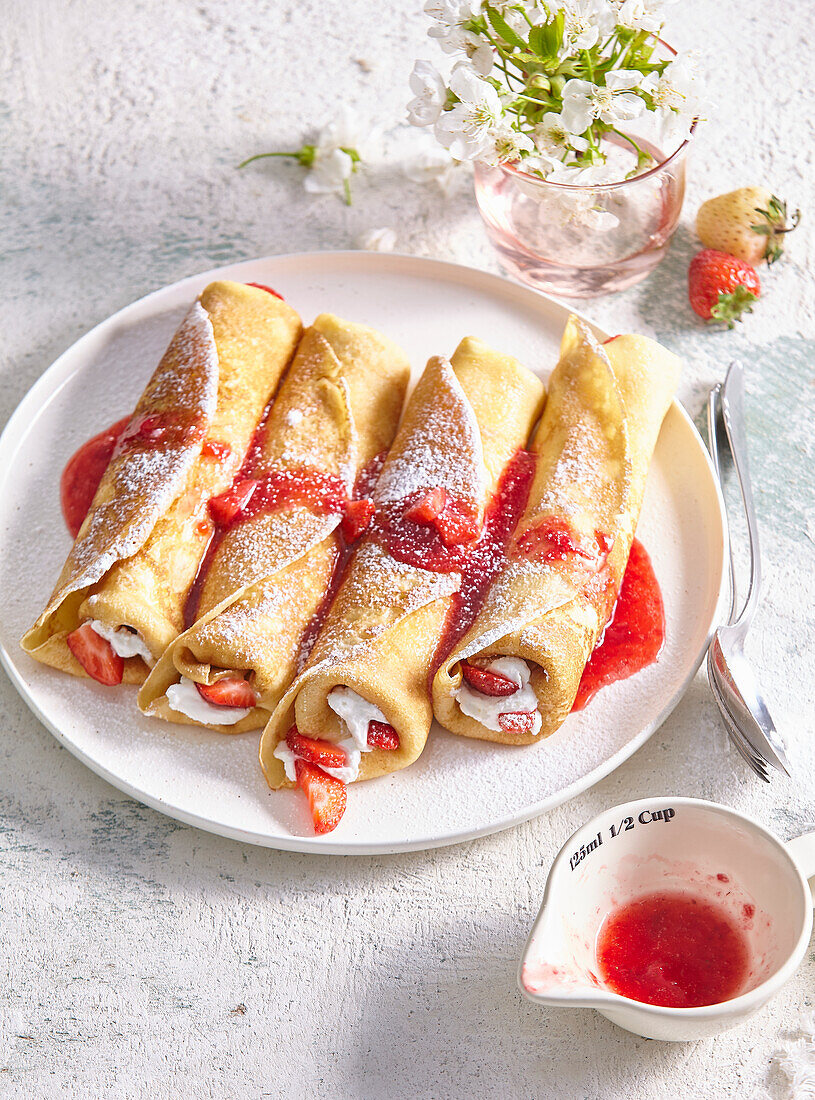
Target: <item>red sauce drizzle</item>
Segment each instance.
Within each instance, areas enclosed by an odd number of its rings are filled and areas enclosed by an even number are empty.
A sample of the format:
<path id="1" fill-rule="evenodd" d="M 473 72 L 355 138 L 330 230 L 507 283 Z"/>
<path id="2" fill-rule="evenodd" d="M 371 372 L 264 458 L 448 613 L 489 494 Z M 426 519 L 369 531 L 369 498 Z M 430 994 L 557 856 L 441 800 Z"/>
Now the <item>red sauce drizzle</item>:
<path id="1" fill-rule="evenodd" d="M 596 531 L 592 541 L 583 540 L 565 518 L 557 515 L 546 515 L 534 526 L 523 532 L 515 542 L 513 550 L 519 556 L 546 563 L 567 560 L 571 557 L 578 557 L 585 560 L 592 572 L 600 572 L 605 566 L 613 541 L 606 533 Z"/>
<path id="2" fill-rule="evenodd" d="M 316 512 L 325 514 L 342 513 L 347 497 L 343 481 L 335 475 L 326 474 L 315 468 L 303 466 L 298 468 L 277 470 L 260 479 L 246 504 L 236 514 L 227 526 L 231 526 L 249 519 L 263 512 L 272 511 L 285 505 L 295 503 L 307 506 Z"/>
<path id="3" fill-rule="evenodd" d="M 749 950 L 743 932 L 718 905 L 690 893 L 656 892 L 623 905 L 608 915 L 598 935 L 597 956 L 600 971 L 607 987 L 618 994 L 645 1003 L 680 1008 L 716 1004 L 733 998 L 743 988 L 749 967 Z"/>
<path id="4" fill-rule="evenodd" d="M 181 419 L 174 412 L 172 420 L 157 414 L 150 414 L 137 418 L 125 417 L 85 442 L 68 461 L 61 476 L 60 491 L 63 516 L 71 535 L 75 538 L 90 507 L 97 488 L 114 453 L 120 454 L 126 446 L 146 448 L 159 445 L 168 447 L 188 444 L 201 428 Z M 202 447 L 202 456 L 224 460 L 232 452 L 227 443 L 207 440 Z M 271 401 L 265 412 L 246 459 L 258 457 L 260 432 L 265 425 L 271 406 Z M 256 282 L 247 285 L 261 289 L 283 301 L 283 296 L 270 287 Z"/>
<path id="5" fill-rule="evenodd" d="M 120 436 L 130 421 L 130 417 L 125 417 L 85 442 L 69 459 L 62 472 L 60 484 L 61 507 L 66 526 L 75 539 L 89 510 L 97 489 L 112 456 Z"/>
<path id="6" fill-rule="evenodd" d="M 308 624 L 301 640 L 297 664 L 297 674 L 301 671 L 307 661 L 337 593 L 352 551 L 355 540 L 348 540 L 341 525 L 335 532 L 338 553 L 334 565 L 330 581 L 320 605 Z M 387 449 L 373 458 L 358 475 L 354 487 L 352 500 L 367 499 L 372 492 L 387 457 Z"/>
<path id="7" fill-rule="evenodd" d="M 214 458 L 219 461 L 223 461 L 231 455 L 232 451 L 231 447 L 226 443 L 213 440 L 206 440 L 203 445 L 201 451 L 202 456 Z"/>
<path id="8" fill-rule="evenodd" d="M 439 666 L 471 626 L 493 580 L 506 560 L 506 548 L 510 538 L 526 505 L 535 471 L 537 455 L 520 448 L 504 468 L 495 493 L 486 510 L 484 527 L 478 542 L 467 551 L 461 566 L 462 577 L 460 589 L 453 597 L 443 632 L 434 660 L 431 664 L 431 680 Z"/>
<path id="9" fill-rule="evenodd" d="M 279 299 L 285 301 L 284 296 L 277 292 L 277 291 L 266 285 L 254 282 L 250 282 L 245 285 L 260 289 L 265 291 Z"/>
<path id="10" fill-rule="evenodd" d="M 177 407 L 168 413 L 151 413 L 132 417 L 120 434 L 111 457 L 117 457 L 126 450 L 147 450 L 180 448 L 189 446 L 203 439 L 207 427 L 197 416 Z"/>
<path id="11" fill-rule="evenodd" d="M 585 667 L 572 710 L 581 710 L 601 688 L 616 681 L 630 677 L 656 660 L 664 642 L 665 634 L 664 607 L 660 590 L 649 556 L 639 540 L 634 538 L 618 598 L 609 621 Z"/>
<path id="12" fill-rule="evenodd" d="M 394 559 L 416 567 L 439 573 L 461 572 L 473 547 L 472 541 L 449 546 L 445 544 L 436 526 L 432 523 L 409 518 L 409 514 L 421 510 L 417 506 L 427 494 L 426 490 L 419 490 L 400 500 L 389 502 L 379 508 L 373 523 L 372 534 Z M 446 506 L 454 513 L 472 510 L 469 503 L 448 494 Z"/>

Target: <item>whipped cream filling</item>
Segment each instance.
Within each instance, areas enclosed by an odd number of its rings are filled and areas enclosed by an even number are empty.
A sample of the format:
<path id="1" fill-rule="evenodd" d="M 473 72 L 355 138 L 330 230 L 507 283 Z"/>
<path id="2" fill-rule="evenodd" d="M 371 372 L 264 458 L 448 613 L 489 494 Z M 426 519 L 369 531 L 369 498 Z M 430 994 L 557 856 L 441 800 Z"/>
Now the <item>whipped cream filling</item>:
<path id="1" fill-rule="evenodd" d="M 125 626 L 115 628 L 99 620 L 91 620 L 90 624 L 94 632 L 109 642 L 114 652 L 122 658 L 141 657 L 151 668 L 155 662 L 155 659 L 140 634 Z"/>
<path id="2" fill-rule="evenodd" d="M 239 708 L 222 706 L 211 703 L 202 697 L 193 681 L 182 676 L 178 683 L 170 685 L 166 691 L 166 698 L 171 709 L 184 715 L 199 723 L 207 725 L 233 725 L 251 713 L 251 708 Z"/>
<path id="3" fill-rule="evenodd" d="M 346 754 L 346 765 L 339 767 L 317 765 L 321 770 L 347 784 L 357 779 L 362 753 L 372 749 L 367 740 L 369 723 L 373 720 L 387 724 L 387 720 L 380 709 L 346 686 L 338 686 L 327 695 L 327 703 L 340 719 L 342 731 L 349 735 L 338 743 Z M 272 754 L 283 763 L 286 776 L 290 781 L 296 781 L 295 761 L 300 758 L 288 745 L 285 739 L 279 742 Z"/>
<path id="4" fill-rule="evenodd" d="M 526 660 L 515 657 L 499 657 L 489 664 L 486 669 L 513 681 L 519 689 L 511 695 L 499 697 L 486 695 L 474 689 L 464 679 L 454 695 L 462 712 L 482 724 L 487 729 L 498 731 L 502 729 L 499 719 L 501 714 L 519 712 L 534 712 L 533 726 L 531 731 L 534 736 L 540 731 L 542 720 L 538 710 L 536 696 L 529 683 L 531 672 Z"/>

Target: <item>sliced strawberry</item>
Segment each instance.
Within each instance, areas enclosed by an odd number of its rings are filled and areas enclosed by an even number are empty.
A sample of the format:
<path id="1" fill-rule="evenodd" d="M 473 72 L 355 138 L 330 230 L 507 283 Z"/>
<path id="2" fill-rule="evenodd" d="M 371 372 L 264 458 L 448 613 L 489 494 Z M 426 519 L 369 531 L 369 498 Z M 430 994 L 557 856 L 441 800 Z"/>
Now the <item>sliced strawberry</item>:
<path id="1" fill-rule="evenodd" d="M 308 799 L 316 834 L 325 834 L 334 830 L 339 823 L 345 811 L 347 802 L 346 785 L 340 780 L 327 774 L 318 767 L 303 760 L 295 760 L 295 766 L 298 783 L 305 793 Z"/>
<path id="2" fill-rule="evenodd" d="M 352 543 L 357 540 L 370 524 L 375 512 L 375 506 L 373 500 L 367 499 L 350 500 L 346 503 L 341 526 L 343 535 L 348 543 Z"/>
<path id="3" fill-rule="evenodd" d="M 124 667 L 124 659 L 115 653 L 110 643 L 94 631 L 90 622 L 86 622 L 66 637 L 66 642 L 71 652 L 91 678 L 106 686 L 112 686 L 122 683 Z"/>
<path id="4" fill-rule="evenodd" d="M 282 295 L 268 286 L 259 283 L 251 282 L 245 285 L 254 287 L 265 291 L 272 295 L 281 300 L 285 300 Z"/>
<path id="5" fill-rule="evenodd" d="M 406 519 L 425 524 L 432 524 L 444 509 L 448 501 L 448 494 L 444 488 L 438 486 L 423 493 L 404 513 Z"/>
<path id="6" fill-rule="evenodd" d="M 236 677 L 228 677 L 216 681 L 209 685 L 196 683 L 196 687 L 200 695 L 209 703 L 219 706 L 245 709 L 254 707 L 257 701 L 257 697 L 255 692 L 246 680 Z"/>
<path id="7" fill-rule="evenodd" d="M 463 544 L 475 540 L 480 534 L 480 526 L 479 519 L 470 502 L 449 498 L 443 510 L 433 521 L 445 546 L 450 547 Z"/>
<path id="8" fill-rule="evenodd" d="M 347 759 L 344 749 L 332 742 L 309 738 L 299 733 L 293 726 L 286 738 L 286 744 L 296 755 L 310 763 L 325 767 L 344 767 L 347 763 Z"/>
<path id="9" fill-rule="evenodd" d="M 396 730 L 388 724 L 374 720 L 370 720 L 368 728 L 367 739 L 368 746 L 382 750 L 391 751 L 399 750 L 400 745 L 399 735 Z"/>
<path id="10" fill-rule="evenodd" d="M 517 684 L 509 678 L 498 673 L 471 665 L 465 661 L 462 665 L 462 674 L 465 681 L 478 692 L 491 697 L 505 697 L 516 693 L 519 689 Z"/>
<path id="11" fill-rule="evenodd" d="M 532 733 L 534 723 L 535 711 L 520 711 L 518 712 L 508 712 L 500 714 L 498 719 L 501 729 L 509 733 L 524 734 Z"/>
<path id="12" fill-rule="evenodd" d="M 227 490 L 218 496 L 211 498 L 209 502 L 209 509 L 213 519 L 219 526 L 228 526 L 246 506 L 260 483 L 259 481 L 252 479 L 245 479 L 235 483 Z"/>

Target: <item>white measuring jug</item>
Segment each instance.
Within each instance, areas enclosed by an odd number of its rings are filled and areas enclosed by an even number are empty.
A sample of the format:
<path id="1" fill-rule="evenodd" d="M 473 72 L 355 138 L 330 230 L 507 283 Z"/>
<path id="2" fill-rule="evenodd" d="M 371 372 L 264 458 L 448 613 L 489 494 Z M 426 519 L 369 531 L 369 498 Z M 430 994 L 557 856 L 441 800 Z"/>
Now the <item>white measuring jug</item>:
<path id="1" fill-rule="evenodd" d="M 752 818 L 715 803 L 683 797 L 666 796 L 633 801 L 609 809 L 576 831 L 559 852 L 550 870 L 541 907 L 526 944 L 519 971 L 519 986 L 526 996 L 539 1004 L 558 1007 L 591 1007 L 625 1029 L 645 1037 L 664 1040 L 691 1040 L 712 1036 L 743 1021 L 764 1006 L 800 965 L 811 936 L 813 897 L 807 880 L 815 874 L 815 832 L 784 843 Z M 741 992 L 730 1000 L 702 1007 L 676 1008 L 648 1004 L 619 995 L 604 987 L 596 959 L 596 939 L 607 913 L 644 894 L 680 890 L 702 896 L 724 908 L 746 937 L 750 960 Z"/>

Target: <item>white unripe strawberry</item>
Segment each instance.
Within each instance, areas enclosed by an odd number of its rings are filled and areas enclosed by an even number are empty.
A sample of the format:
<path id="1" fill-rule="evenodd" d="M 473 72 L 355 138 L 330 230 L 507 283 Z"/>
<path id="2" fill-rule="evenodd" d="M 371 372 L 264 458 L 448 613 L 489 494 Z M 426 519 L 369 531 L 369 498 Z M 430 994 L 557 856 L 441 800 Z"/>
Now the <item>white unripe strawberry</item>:
<path id="1" fill-rule="evenodd" d="M 707 200 L 699 209 L 696 221 L 696 232 L 705 247 L 729 254 L 755 266 L 765 261 L 771 264 L 780 257 L 783 251 L 785 235 L 796 227 L 800 218 L 800 210 L 788 218 L 786 203 L 770 193 L 766 188 L 751 185 Z"/>

